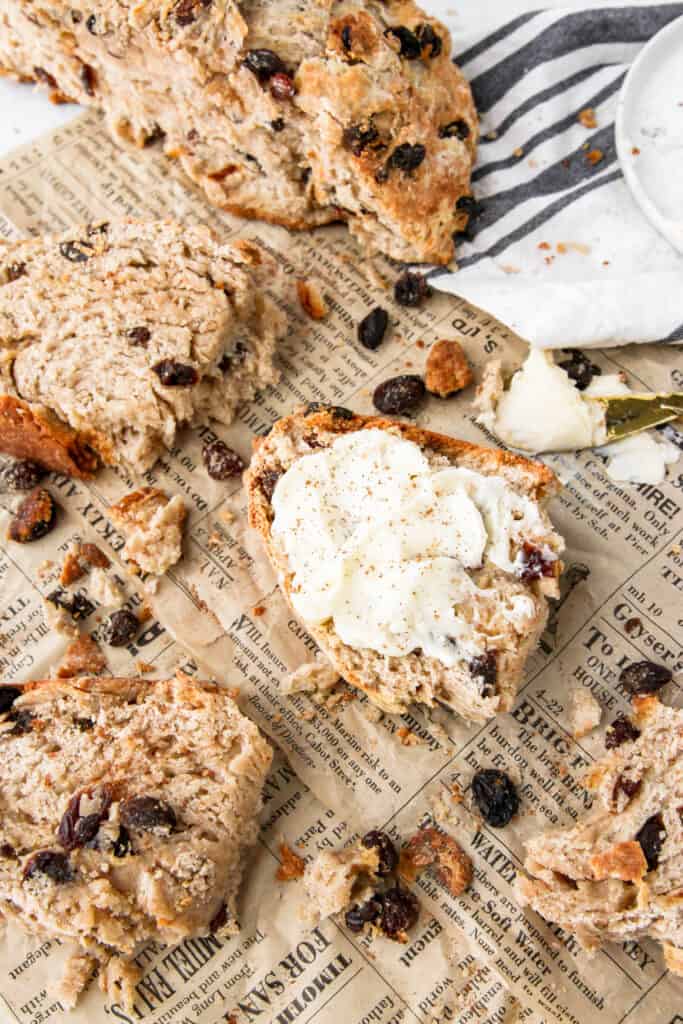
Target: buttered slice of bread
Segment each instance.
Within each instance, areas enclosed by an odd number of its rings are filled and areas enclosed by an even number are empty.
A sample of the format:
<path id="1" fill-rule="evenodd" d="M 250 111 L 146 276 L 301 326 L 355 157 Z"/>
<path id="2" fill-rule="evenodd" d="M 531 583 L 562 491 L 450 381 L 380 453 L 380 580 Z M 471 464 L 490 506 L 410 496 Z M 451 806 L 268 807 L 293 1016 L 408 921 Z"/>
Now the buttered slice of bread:
<path id="1" fill-rule="evenodd" d="M 141 472 L 150 467 L 164 450 L 172 446 L 180 425 L 231 421 L 240 402 L 251 399 L 257 389 L 274 380 L 273 353 L 284 328 L 283 318 L 263 289 L 278 279 L 274 262 L 255 243 L 239 240 L 222 244 L 207 228 L 166 222 L 122 220 L 79 226 L 61 235 L 0 245 L 0 450 L 78 476 L 90 476 L 99 462 L 121 462 Z"/>
<path id="2" fill-rule="evenodd" d="M 99 967 L 102 979 L 121 978 L 131 957 L 150 939 L 170 944 L 236 920 L 236 903 L 245 852 L 256 840 L 262 786 L 271 761 L 271 748 L 225 690 L 181 675 L 168 680 L 77 678 L 72 680 L 39 682 L 20 687 L 0 685 L 0 911 L 29 932 L 75 942 L 86 959 L 71 965 L 68 986 Z"/>
<path id="3" fill-rule="evenodd" d="M 529 654 L 545 626 L 548 597 L 557 596 L 563 544 L 544 508 L 560 485 L 548 467 L 505 452 L 484 448 L 387 419 L 357 416 L 345 409 L 314 406 L 278 421 L 269 435 L 258 442 L 247 477 L 250 522 L 261 534 L 287 600 L 341 677 L 366 692 L 376 706 L 397 713 L 412 703 L 445 704 L 470 720 L 483 721 L 511 707 Z"/>
<path id="4" fill-rule="evenodd" d="M 655 696 L 635 697 L 633 718 L 620 718 L 608 732 L 614 751 L 592 768 L 585 784 L 596 793 L 598 809 L 576 826 L 545 832 L 527 843 L 526 876 L 518 881 L 520 899 L 548 920 L 575 936 L 584 948 L 595 949 L 607 942 L 626 942 L 650 937 L 662 943 L 666 967 L 683 976 L 683 711 L 661 704 Z"/>

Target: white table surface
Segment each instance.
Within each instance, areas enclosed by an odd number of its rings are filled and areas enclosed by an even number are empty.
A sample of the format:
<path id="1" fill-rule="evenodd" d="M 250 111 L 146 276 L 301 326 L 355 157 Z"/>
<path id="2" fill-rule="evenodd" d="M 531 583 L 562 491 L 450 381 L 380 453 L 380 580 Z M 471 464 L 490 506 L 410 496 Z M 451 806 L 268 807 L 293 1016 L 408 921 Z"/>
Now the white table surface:
<path id="1" fill-rule="evenodd" d="M 5 79 L 0 79 L 0 156 L 20 145 L 30 141 L 70 120 L 78 114 L 79 107 L 67 105 L 56 107 L 49 103 L 43 93 L 39 93 L 33 85 L 17 85 Z M 448 12 L 450 24 L 465 31 L 474 30 L 511 19 L 520 13 L 541 8 L 578 8 L 591 6 L 591 0 L 484 0 L 423 0 L 423 6 L 441 17 L 444 11 Z M 649 0 L 594 0 L 592 6 L 598 7 L 641 5 Z"/>

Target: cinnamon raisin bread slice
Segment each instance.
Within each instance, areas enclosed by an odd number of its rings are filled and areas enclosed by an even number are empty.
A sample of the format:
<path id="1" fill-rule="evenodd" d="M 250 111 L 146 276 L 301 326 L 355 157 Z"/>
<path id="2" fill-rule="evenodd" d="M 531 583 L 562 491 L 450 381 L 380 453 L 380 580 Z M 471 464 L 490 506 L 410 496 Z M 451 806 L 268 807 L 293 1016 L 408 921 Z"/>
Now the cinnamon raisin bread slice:
<path id="1" fill-rule="evenodd" d="M 58 236 L 0 245 L 0 392 L 0 450 L 40 461 L 52 468 L 86 475 L 94 469 L 93 450 L 106 462 L 123 462 L 140 471 L 150 467 L 164 448 L 173 445 L 178 426 L 216 420 L 229 424 L 239 403 L 252 397 L 256 389 L 274 380 L 273 352 L 283 329 L 282 317 L 261 289 L 274 275 L 274 264 L 257 245 L 244 241 L 221 244 L 208 229 L 162 222 L 119 221 L 81 226 Z"/>
<path id="2" fill-rule="evenodd" d="M 85 678 L 0 687 L 0 807 L 0 911 L 31 933 L 74 941 L 102 970 L 103 979 L 120 976 L 130 958 L 147 939 L 170 944 L 234 919 L 245 851 L 256 841 L 262 785 L 271 760 L 271 750 L 252 723 L 243 717 L 225 689 L 198 683 L 183 674 L 166 681 Z"/>
<path id="3" fill-rule="evenodd" d="M 556 595 L 563 543 L 546 514 L 545 504 L 559 486 L 552 472 L 542 464 L 382 418 L 357 416 L 345 409 L 314 407 L 278 421 L 269 435 L 258 442 L 247 476 L 250 522 L 260 531 L 287 600 L 340 675 L 383 709 L 396 713 L 412 703 L 444 703 L 470 720 L 481 721 L 511 707 L 527 658 L 547 620 L 546 596 Z"/>
<path id="4" fill-rule="evenodd" d="M 586 949 L 593 950 L 608 942 L 625 942 L 650 937 L 662 943 L 668 969 L 683 976 L 683 711 L 663 705 L 653 696 L 634 698 L 634 716 L 627 726 L 612 729 L 613 743 L 620 742 L 619 747 L 592 769 L 586 784 L 595 791 L 600 808 L 578 825 L 541 834 L 528 843 L 525 866 L 528 876 L 518 880 L 520 900 L 577 938 Z"/>
<path id="5" fill-rule="evenodd" d="M 5 0 L 0 6 L 0 65 L 20 78 L 33 78 L 57 99 L 64 95 L 104 110 L 114 138 L 139 145 L 162 137 L 166 154 L 177 159 L 214 204 L 242 215 L 301 229 L 344 219 L 364 245 L 402 260 L 448 262 L 454 253 L 453 233 L 465 228 L 472 205 L 470 179 L 478 133 L 476 113 L 468 84 L 451 60 L 449 35 L 445 27 L 409 0 L 277 0 L 245 0 L 119 0 L 115 5 L 105 0 Z"/>

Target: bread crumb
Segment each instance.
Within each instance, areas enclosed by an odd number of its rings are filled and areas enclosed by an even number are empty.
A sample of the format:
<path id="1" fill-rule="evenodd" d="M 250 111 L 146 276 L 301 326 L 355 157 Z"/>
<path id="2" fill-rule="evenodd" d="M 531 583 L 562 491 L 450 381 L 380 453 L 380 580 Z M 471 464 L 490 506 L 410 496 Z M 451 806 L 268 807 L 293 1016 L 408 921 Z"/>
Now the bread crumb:
<path id="1" fill-rule="evenodd" d="M 513 150 L 513 155 L 517 158 L 522 158 L 524 155 L 524 149 L 520 146 Z"/>
<path id="2" fill-rule="evenodd" d="M 401 851 L 398 870 L 400 875 L 410 882 L 414 881 L 424 868 L 434 866 L 436 876 L 453 897 L 458 897 L 470 886 L 473 875 L 473 866 L 469 857 L 456 841 L 448 834 L 434 827 L 420 828 Z"/>
<path id="3" fill-rule="evenodd" d="M 69 645 L 57 670 L 57 677 L 61 679 L 72 678 L 77 676 L 98 675 L 107 667 L 106 657 L 96 642 L 88 635 L 83 635 Z"/>
<path id="4" fill-rule="evenodd" d="M 420 740 L 418 736 L 405 726 L 401 726 L 397 731 L 397 734 L 403 746 L 413 746 L 420 745 Z"/>
<path id="5" fill-rule="evenodd" d="M 591 106 L 580 110 L 578 117 L 578 121 L 587 129 L 594 129 L 598 127 L 595 111 Z"/>
<path id="6" fill-rule="evenodd" d="M 281 858 L 281 863 L 276 873 L 276 878 L 278 881 L 285 882 L 296 880 L 303 877 L 306 864 L 305 860 L 294 852 L 285 842 L 280 842 L 279 846 L 279 850 Z"/>
<path id="7" fill-rule="evenodd" d="M 306 663 L 291 673 L 282 680 L 280 686 L 281 692 L 287 695 L 300 692 L 307 693 L 318 693 L 331 690 L 340 680 L 339 674 L 327 660 L 321 655 L 314 661 Z"/>
<path id="8" fill-rule="evenodd" d="M 180 495 L 169 496 L 162 490 L 152 487 L 145 487 L 128 494 L 109 509 L 110 520 L 126 535 L 126 541 L 122 554 L 125 559 L 144 572 L 160 576 L 178 562 L 182 554 L 182 532 L 187 513 L 186 507 Z"/>
<path id="9" fill-rule="evenodd" d="M 252 609 L 252 614 L 256 617 L 261 617 L 266 613 L 266 608 L 262 606 L 257 606 Z"/>
<path id="10" fill-rule="evenodd" d="M 639 147 L 635 146 L 631 148 L 631 154 L 635 156 L 640 155 L 641 151 Z"/>
<path id="11" fill-rule="evenodd" d="M 303 309 L 310 318 L 316 320 L 323 320 L 328 313 L 328 309 L 319 286 L 314 280 L 310 279 L 305 280 L 299 279 L 296 283 L 297 293 L 300 304 Z"/>
<path id="12" fill-rule="evenodd" d="M 604 155 L 603 150 L 596 148 L 589 151 L 586 155 L 586 159 L 593 165 L 597 165 L 603 159 Z"/>
<path id="13" fill-rule="evenodd" d="M 88 590 L 89 594 L 99 603 L 106 607 L 122 604 L 123 599 L 123 593 L 121 589 L 115 581 L 109 578 L 105 570 L 101 568 L 94 568 L 91 573 L 89 581 Z"/>
<path id="14" fill-rule="evenodd" d="M 75 582 L 84 576 L 86 571 L 79 560 L 76 548 L 74 550 L 67 552 L 62 565 L 59 582 L 64 586 L 68 586 Z"/>
<path id="15" fill-rule="evenodd" d="M 598 726 L 602 715 L 602 708 L 598 701 L 593 697 L 589 690 L 581 688 L 575 688 L 571 695 L 571 706 L 570 715 L 572 727 L 572 734 L 575 739 L 579 739 L 591 732 Z"/>
<path id="16" fill-rule="evenodd" d="M 543 250 L 551 250 L 551 246 L 547 241 L 543 241 L 538 244 L 538 249 Z"/>
<path id="17" fill-rule="evenodd" d="M 146 674 L 154 670 L 154 665 L 153 665 L 142 660 L 136 660 L 135 664 L 136 670 L 139 674 Z"/>
<path id="18" fill-rule="evenodd" d="M 425 375 L 425 385 L 429 393 L 441 398 L 451 397 L 468 386 L 473 382 L 473 373 L 461 344 L 457 340 L 449 339 L 444 339 L 436 342 L 430 349 L 426 364 Z"/>

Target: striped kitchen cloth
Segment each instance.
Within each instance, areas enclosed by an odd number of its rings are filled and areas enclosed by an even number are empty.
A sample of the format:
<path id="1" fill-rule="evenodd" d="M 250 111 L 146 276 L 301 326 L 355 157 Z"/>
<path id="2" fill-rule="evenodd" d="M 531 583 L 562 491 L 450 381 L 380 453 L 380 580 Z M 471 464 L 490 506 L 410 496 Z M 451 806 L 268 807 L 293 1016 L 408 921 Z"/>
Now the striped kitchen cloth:
<path id="1" fill-rule="evenodd" d="M 458 246 L 458 273 L 441 268 L 429 273 L 433 287 L 457 294 L 497 317 L 532 344 L 547 348 L 601 346 L 638 341 L 683 341 L 683 258 L 651 226 L 632 197 L 621 172 L 615 145 L 615 117 L 620 88 L 633 58 L 655 33 L 683 14 L 683 2 L 567 11 L 559 9 L 524 14 L 483 36 L 463 44 L 450 20 L 456 46 L 454 58 L 470 81 L 481 118 L 482 135 L 472 189 L 479 203 L 465 237 Z M 429 7 L 448 24 L 448 4 L 436 1 Z"/>

